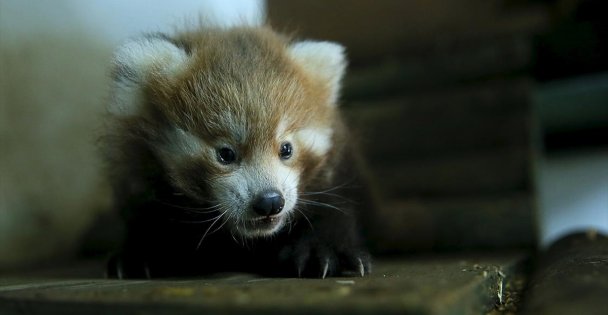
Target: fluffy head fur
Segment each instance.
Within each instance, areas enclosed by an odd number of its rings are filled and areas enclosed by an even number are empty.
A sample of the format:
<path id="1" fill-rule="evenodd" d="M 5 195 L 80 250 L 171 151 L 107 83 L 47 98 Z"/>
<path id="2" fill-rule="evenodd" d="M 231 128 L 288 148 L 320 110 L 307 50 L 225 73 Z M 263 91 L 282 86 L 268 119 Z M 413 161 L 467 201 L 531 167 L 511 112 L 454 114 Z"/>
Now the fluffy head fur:
<path id="1" fill-rule="evenodd" d="M 127 236 L 123 250 L 110 261 L 108 274 L 119 277 L 151 277 L 219 271 L 247 271 L 280 275 L 326 276 L 350 271 L 362 275 L 370 270 L 369 258 L 360 241 L 355 222 L 354 205 L 370 211 L 369 196 L 336 104 L 345 67 L 344 49 L 338 44 L 310 41 L 294 42 L 264 27 L 202 28 L 197 31 L 182 33 L 174 36 L 150 35 L 133 39 L 119 48 L 114 56 L 112 97 L 109 110 L 113 118 L 107 145 L 119 208 L 123 209 L 127 220 Z"/>
<path id="2" fill-rule="evenodd" d="M 198 206 L 218 212 L 218 227 L 226 226 L 232 233 L 247 237 L 269 236 L 280 230 L 295 215 L 300 192 L 330 185 L 333 161 L 341 150 L 341 125 L 336 103 L 345 66 L 344 48 L 338 44 L 312 41 L 292 42 L 266 28 L 233 28 L 184 33 L 171 38 L 163 35 L 150 35 L 134 39 L 121 46 L 114 55 L 112 101 L 109 108 L 117 123 L 114 129 L 113 159 L 120 159 L 113 165 L 118 167 L 120 192 L 134 199 L 158 194 L 157 182 L 167 183 L 172 195 L 184 195 Z M 261 216 L 252 210 L 252 202 L 266 191 L 277 191 L 284 199 L 283 209 L 270 220 L 261 221 Z M 217 156 L 220 149 L 228 149 L 235 153 L 235 161 L 223 164 Z M 290 143 L 294 151 L 289 159 L 282 159 L 279 152 L 284 143 Z"/>

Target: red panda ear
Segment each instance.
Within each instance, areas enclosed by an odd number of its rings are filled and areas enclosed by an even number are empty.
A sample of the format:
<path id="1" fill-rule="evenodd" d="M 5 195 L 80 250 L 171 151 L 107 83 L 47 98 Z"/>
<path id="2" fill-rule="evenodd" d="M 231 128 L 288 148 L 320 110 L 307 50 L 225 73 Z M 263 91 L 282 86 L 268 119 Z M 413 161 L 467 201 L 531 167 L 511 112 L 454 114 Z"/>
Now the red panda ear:
<path id="1" fill-rule="evenodd" d="M 344 75 L 346 66 L 345 48 L 339 44 L 330 42 L 303 41 L 292 44 L 289 48 L 289 52 L 292 58 L 310 75 L 325 81 L 328 85 L 330 92 L 329 104 L 335 105 L 339 95 L 341 85 L 341 81 Z"/>
<path id="2" fill-rule="evenodd" d="M 143 102 L 143 86 L 153 75 L 168 76 L 175 75 L 184 69 L 188 56 L 185 50 L 177 46 L 167 37 L 163 35 L 149 35 L 129 40 L 118 47 L 113 56 L 112 65 L 112 75 L 113 83 L 111 93 L 112 98 L 108 108 L 110 113 L 127 116 L 137 114 Z"/>

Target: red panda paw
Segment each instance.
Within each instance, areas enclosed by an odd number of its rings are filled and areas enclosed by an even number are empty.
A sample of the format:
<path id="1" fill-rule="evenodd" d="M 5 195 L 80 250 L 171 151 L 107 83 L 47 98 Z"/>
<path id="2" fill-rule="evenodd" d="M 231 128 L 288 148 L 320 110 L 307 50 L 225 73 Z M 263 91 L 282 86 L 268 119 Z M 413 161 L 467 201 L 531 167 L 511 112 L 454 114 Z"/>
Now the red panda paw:
<path id="1" fill-rule="evenodd" d="M 280 256 L 284 264 L 287 264 L 287 270 L 299 277 L 316 278 L 322 278 L 338 276 L 348 277 L 357 276 L 363 277 L 367 274 L 371 273 L 371 257 L 367 252 L 358 248 L 351 248 L 339 246 L 333 246 L 322 242 L 314 241 L 310 242 L 302 241 L 294 246 L 289 246 L 283 249 Z"/>

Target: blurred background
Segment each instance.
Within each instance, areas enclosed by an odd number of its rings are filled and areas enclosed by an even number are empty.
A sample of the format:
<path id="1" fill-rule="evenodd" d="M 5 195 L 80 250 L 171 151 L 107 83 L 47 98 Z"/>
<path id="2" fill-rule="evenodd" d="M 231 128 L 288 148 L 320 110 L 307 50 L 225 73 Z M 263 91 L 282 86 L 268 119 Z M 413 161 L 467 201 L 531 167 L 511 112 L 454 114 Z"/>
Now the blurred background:
<path id="1" fill-rule="evenodd" d="M 193 26 L 200 18 L 227 25 L 248 21 L 255 24 L 268 19 L 275 28 L 305 38 L 339 41 L 346 46 L 350 64 L 343 95 L 343 109 L 361 143 L 383 203 L 373 222 L 377 225 L 371 238 L 377 253 L 544 247 L 571 231 L 594 229 L 608 234 L 608 33 L 607 4 L 600 0 L 470 0 L 450 1 L 428 0 L 397 1 L 309 0 L 152 1 L 2 0 L 0 10 L 0 270 L 20 269 L 70 259 L 81 253 L 98 254 L 121 232 L 115 221 L 103 221 L 112 216 L 110 192 L 102 171 L 95 141 L 100 134 L 109 78 L 107 70 L 113 48 L 128 37 L 144 32 L 168 32 Z"/>

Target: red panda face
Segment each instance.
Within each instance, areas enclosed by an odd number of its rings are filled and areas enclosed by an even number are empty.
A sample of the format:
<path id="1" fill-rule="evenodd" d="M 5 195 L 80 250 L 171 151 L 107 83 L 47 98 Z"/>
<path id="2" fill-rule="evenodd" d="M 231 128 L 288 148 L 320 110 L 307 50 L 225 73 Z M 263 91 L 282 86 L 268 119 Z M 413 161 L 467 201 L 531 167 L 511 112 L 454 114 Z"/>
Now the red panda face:
<path id="1" fill-rule="evenodd" d="M 223 225 L 242 236 L 253 237 L 270 235 L 282 228 L 297 211 L 298 197 L 302 182 L 315 177 L 315 170 L 323 165 L 332 145 L 331 113 L 323 111 L 313 112 L 302 103 L 291 107 L 269 99 L 268 107 L 273 109 L 260 115 L 260 104 L 247 102 L 243 107 L 233 106 L 222 107 L 218 112 L 209 111 L 210 106 L 198 112 L 200 116 L 196 125 L 190 125 L 184 120 L 171 121 L 161 140 L 154 148 L 177 188 L 210 207 L 214 207 L 222 217 L 217 226 Z M 198 113 L 191 113 L 182 117 L 194 117 Z M 181 107 L 177 104 L 172 104 L 171 110 Z M 305 101 L 309 98 L 299 98 Z"/>
<path id="2" fill-rule="evenodd" d="M 317 175 L 316 171 L 324 164 L 331 149 L 336 110 L 335 103 L 344 66 L 343 48 L 335 44 L 314 42 L 287 43 L 267 29 L 246 30 L 220 31 L 211 34 L 187 35 L 175 41 L 182 43 L 182 47 L 165 38 L 148 37 L 125 44 L 115 55 L 115 74 L 114 101 L 110 110 L 120 119 L 139 122 L 125 128 L 141 128 L 133 133 L 143 135 L 150 150 L 158 159 L 171 183 L 176 189 L 218 213 L 216 226 L 245 237 L 269 236 L 284 227 L 298 210 L 298 197 L 302 188 Z"/>

